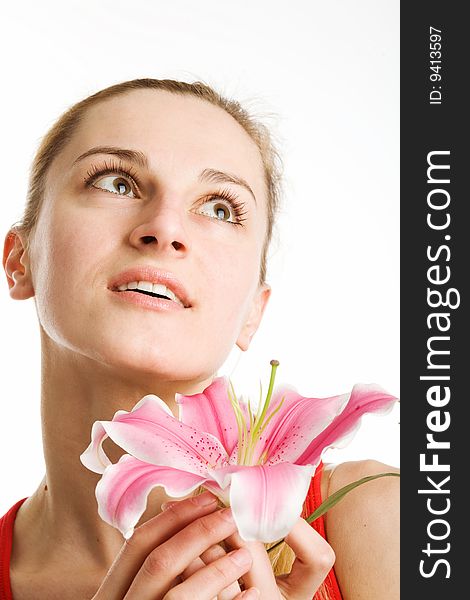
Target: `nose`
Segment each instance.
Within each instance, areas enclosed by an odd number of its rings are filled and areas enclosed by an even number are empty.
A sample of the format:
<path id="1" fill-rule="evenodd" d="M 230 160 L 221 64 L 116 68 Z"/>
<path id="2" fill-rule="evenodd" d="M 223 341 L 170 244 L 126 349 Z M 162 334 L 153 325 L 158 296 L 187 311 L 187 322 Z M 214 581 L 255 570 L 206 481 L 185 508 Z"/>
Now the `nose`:
<path id="1" fill-rule="evenodd" d="M 182 257 L 187 254 L 189 247 L 189 242 L 183 220 L 182 209 L 176 206 L 162 205 L 157 208 L 152 207 L 152 212 L 147 214 L 139 224 L 133 230 L 130 235 L 129 242 L 135 247 L 141 250 L 143 246 L 152 245 L 157 250 L 162 253 L 169 253 L 177 257 Z"/>

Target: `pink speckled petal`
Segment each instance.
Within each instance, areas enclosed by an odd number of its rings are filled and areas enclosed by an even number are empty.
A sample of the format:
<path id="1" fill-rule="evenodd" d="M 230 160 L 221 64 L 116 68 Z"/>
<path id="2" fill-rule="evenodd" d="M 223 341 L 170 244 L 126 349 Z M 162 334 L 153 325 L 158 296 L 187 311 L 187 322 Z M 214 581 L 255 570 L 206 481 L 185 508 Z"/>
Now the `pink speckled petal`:
<path id="1" fill-rule="evenodd" d="M 179 420 L 190 425 L 199 431 L 211 434 L 219 440 L 225 448 L 229 455 L 238 440 L 238 432 L 236 418 L 227 391 L 229 383 L 226 377 L 218 377 L 202 393 L 187 396 L 176 394 L 176 401 L 179 405 Z"/>
<path id="2" fill-rule="evenodd" d="M 346 404 L 349 395 L 345 394 L 327 398 L 307 398 L 300 395 L 293 389 L 285 387 L 276 391 L 271 401 L 268 416 L 273 413 L 280 400 L 284 398 L 281 408 L 273 417 L 267 426 L 261 437 L 254 454 L 253 463 L 257 463 L 261 455 L 265 455 L 264 463 L 272 464 L 283 462 L 294 462 L 305 450 L 314 438 L 329 425 Z"/>
<path id="3" fill-rule="evenodd" d="M 135 526 L 145 510 L 148 496 L 151 490 L 157 486 L 162 486 L 170 497 L 180 497 L 185 496 L 204 483 L 206 479 L 194 474 L 166 467 L 160 467 L 146 463 L 126 454 L 121 457 L 119 462 L 108 467 L 98 483 L 96 489 L 96 496 L 98 503 L 98 512 L 103 520 L 121 531 L 125 538 L 129 538 L 132 534 Z"/>
<path id="4" fill-rule="evenodd" d="M 230 484 L 230 503 L 233 515 L 241 537 L 247 541 L 260 541 L 266 543 L 277 541 L 287 535 L 301 514 L 303 505 L 315 468 L 309 465 L 303 466 L 286 463 L 281 463 L 271 466 L 228 466 L 211 473 L 222 488 Z"/>
<path id="5" fill-rule="evenodd" d="M 312 464 L 317 465 L 324 450 L 333 447 L 343 447 L 353 436 L 359 427 L 362 416 L 367 413 L 385 414 L 391 411 L 397 398 L 389 394 L 375 384 L 356 384 L 353 388 L 346 406 L 342 412 L 311 442 L 295 462 L 301 465 Z"/>
<path id="6" fill-rule="evenodd" d="M 226 451 L 218 439 L 209 434 L 200 432 L 196 429 L 178 421 L 169 411 L 162 408 L 162 401 L 155 396 L 147 395 L 129 413 L 124 411 L 111 421 L 100 421 L 103 427 L 110 438 L 128 453 L 142 461 L 156 465 L 171 467 L 203 476 L 207 475 L 207 467 L 215 467 L 226 462 L 228 458 Z"/>

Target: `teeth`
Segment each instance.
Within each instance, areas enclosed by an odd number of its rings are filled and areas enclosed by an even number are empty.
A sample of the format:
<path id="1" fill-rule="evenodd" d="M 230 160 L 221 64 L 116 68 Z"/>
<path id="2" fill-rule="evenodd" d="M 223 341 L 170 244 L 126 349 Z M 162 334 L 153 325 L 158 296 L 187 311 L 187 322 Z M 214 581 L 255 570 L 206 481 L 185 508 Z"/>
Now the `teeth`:
<path id="1" fill-rule="evenodd" d="M 166 296 L 175 302 L 182 306 L 184 306 L 178 297 L 168 288 L 164 285 L 159 283 L 154 283 L 147 281 L 134 281 L 129 283 L 118 286 L 119 291 L 138 289 L 145 291 L 154 293 L 162 296 Z"/>
<path id="2" fill-rule="evenodd" d="M 168 295 L 166 286 L 162 284 L 154 283 L 153 285 L 153 289 L 151 290 L 154 293 L 161 295 Z"/>
<path id="3" fill-rule="evenodd" d="M 153 284 L 153 293 L 166 296 L 168 297 L 179 304 L 182 305 L 182 303 L 173 292 L 164 285 L 162 284 Z"/>
<path id="4" fill-rule="evenodd" d="M 152 292 L 153 290 L 153 285 L 151 282 L 145 281 L 139 281 L 138 284 L 137 289 L 139 289 L 145 291 Z"/>

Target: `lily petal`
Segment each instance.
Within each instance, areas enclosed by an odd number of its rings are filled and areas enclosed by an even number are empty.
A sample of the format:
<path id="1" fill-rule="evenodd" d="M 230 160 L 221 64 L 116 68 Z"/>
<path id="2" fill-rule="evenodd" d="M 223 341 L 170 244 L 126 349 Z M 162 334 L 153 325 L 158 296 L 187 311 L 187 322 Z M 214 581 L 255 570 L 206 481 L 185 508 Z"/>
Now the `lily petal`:
<path id="1" fill-rule="evenodd" d="M 97 420 L 92 427 L 91 442 L 85 451 L 80 456 L 80 460 L 85 467 L 94 472 L 102 474 L 111 463 L 111 462 L 103 450 L 102 445 L 104 441 L 108 436 L 101 422 Z"/>
<path id="2" fill-rule="evenodd" d="M 102 445 L 108 435 L 104 426 L 105 421 L 97 421 L 92 425 L 91 442 L 87 448 L 80 456 L 80 460 L 85 467 L 94 472 L 103 474 L 107 466 L 111 465 L 111 462 L 103 450 Z M 164 411 L 173 416 L 171 411 L 167 405 L 157 396 L 153 395 L 147 395 L 140 400 L 134 407 L 133 411 L 144 401 L 149 398 Z M 130 414 L 126 411 L 122 410 L 118 410 L 113 417 L 113 421 L 119 420 L 119 416 Z"/>
<path id="3" fill-rule="evenodd" d="M 345 409 L 313 440 L 295 462 L 300 465 L 313 464 L 318 464 L 322 454 L 327 448 L 344 446 L 345 442 L 350 440 L 360 426 L 361 417 L 367 413 L 385 414 L 391 411 L 397 398 L 389 394 L 375 384 L 356 384 L 353 388 Z"/>
<path id="4" fill-rule="evenodd" d="M 328 426 L 344 407 L 350 395 L 346 394 L 325 398 L 308 398 L 301 396 L 295 389 L 285 387 L 276 391 L 271 401 L 268 416 L 274 414 L 261 436 L 253 457 L 252 464 L 257 463 L 260 457 L 264 456 L 263 462 L 270 464 L 282 462 L 297 462 L 298 457 L 303 453 L 313 439 Z M 282 404 L 279 410 L 273 414 L 281 400 Z"/>
<path id="5" fill-rule="evenodd" d="M 100 421 L 103 427 L 110 438 L 127 452 L 140 460 L 156 465 L 171 467 L 203 476 L 207 475 L 207 467 L 215 467 L 226 462 L 228 458 L 226 451 L 218 439 L 207 433 L 202 433 L 196 429 L 180 422 L 169 411 L 161 408 L 163 403 L 157 396 L 149 395 L 141 399 L 130 412 L 123 411 L 111 421 Z"/>
<path id="6" fill-rule="evenodd" d="M 231 453 L 238 439 L 238 431 L 236 418 L 228 394 L 229 383 L 226 377 L 217 377 L 202 393 L 187 396 L 176 393 L 176 401 L 179 405 L 179 420 L 185 423 L 190 423 L 193 427 L 202 432 L 206 432 L 216 437 L 225 447 L 227 454 Z"/>
<path id="7" fill-rule="evenodd" d="M 108 467 L 96 487 L 96 496 L 98 503 L 98 511 L 101 518 L 106 522 L 120 530 L 126 539 L 132 535 L 135 526 L 145 510 L 148 496 L 151 490 L 157 486 L 162 486 L 170 497 L 181 497 L 188 494 L 204 483 L 206 479 L 195 474 L 166 467 L 160 467 L 146 463 L 127 454 L 122 456 L 118 462 Z"/>
<path id="8" fill-rule="evenodd" d="M 266 543 L 273 542 L 287 535 L 301 514 L 304 502 L 315 467 L 310 465 L 304 466 L 287 463 L 281 463 L 271 466 L 227 466 L 210 473 L 223 489 L 230 484 L 230 502 L 234 519 L 242 538 L 247 541 L 260 541 Z"/>

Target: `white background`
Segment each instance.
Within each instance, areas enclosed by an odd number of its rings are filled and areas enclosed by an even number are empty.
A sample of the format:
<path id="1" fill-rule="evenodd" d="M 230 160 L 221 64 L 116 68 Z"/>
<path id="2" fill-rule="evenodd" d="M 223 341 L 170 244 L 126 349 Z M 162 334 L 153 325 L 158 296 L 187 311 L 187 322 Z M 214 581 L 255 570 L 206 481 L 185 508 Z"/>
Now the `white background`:
<path id="1" fill-rule="evenodd" d="M 376 382 L 395 395 L 399 392 L 399 0 L 290 1 L 268 0 L 225 2 L 213 0 L 159 2 L 139 0 L 66 1 L 2 3 L 0 47 L 2 59 L 1 162 L 3 172 L 0 217 L 2 241 L 10 225 L 21 218 L 27 187 L 28 169 L 40 139 L 59 115 L 73 103 L 102 88 L 124 80 L 145 77 L 202 80 L 243 103 L 271 126 L 283 157 L 285 178 L 283 207 L 271 253 L 268 279 L 274 289 L 264 320 L 248 353 L 233 352 L 223 370 L 232 375 L 237 391 L 256 396 L 260 378 L 267 383 L 270 358 L 279 359 L 278 383 L 291 383 L 305 396 L 323 397 L 349 391 L 355 382 Z M 39 335 L 33 299 L 21 302 L 10 299 L 5 275 L 0 285 L 1 381 L 0 463 L 2 484 L 0 516 L 17 500 L 32 493 L 43 475 L 39 412 L 40 390 Z M 371 458 L 399 466 L 399 419 L 397 406 L 388 417 L 366 416 L 357 435 L 345 449 L 327 451 L 323 460 L 335 462 Z"/>

